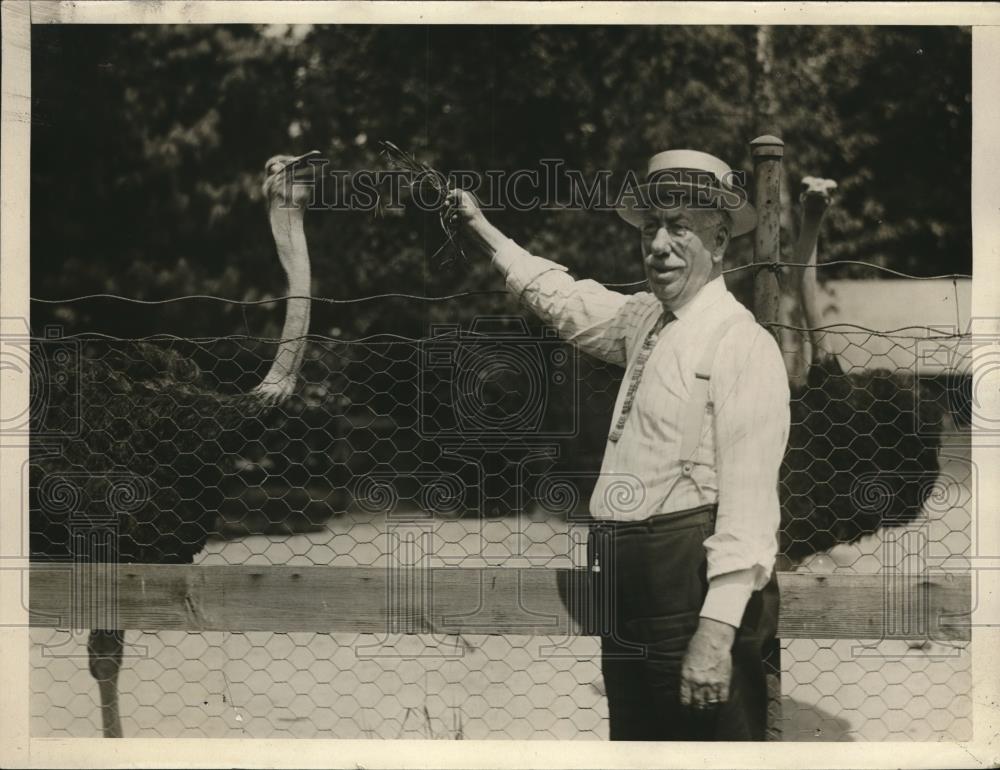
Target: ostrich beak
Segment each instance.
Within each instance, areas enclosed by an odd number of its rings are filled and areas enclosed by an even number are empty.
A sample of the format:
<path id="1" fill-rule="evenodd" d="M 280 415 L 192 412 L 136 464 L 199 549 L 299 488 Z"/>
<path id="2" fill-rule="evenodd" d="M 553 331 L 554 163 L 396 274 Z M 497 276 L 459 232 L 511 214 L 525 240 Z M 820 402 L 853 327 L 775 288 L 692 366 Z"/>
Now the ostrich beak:
<path id="1" fill-rule="evenodd" d="M 268 160 L 265 166 L 265 177 L 262 187 L 265 197 L 275 201 L 287 200 L 291 201 L 295 196 L 295 189 L 299 183 L 310 185 L 315 185 L 319 181 L 320 170 L 318 165 L 309 162 L 322 154 L 318 151 L 314 150 L 295 157 L 277 155 Z"/>
<path id="2" fill-rule="evenodd" d="M 283 173 L 292 171 L 305 165 L 311 158 L 319 156 L 321 154 L 318 150 L 313 150 L 288 160 L 282 168 L 276 173 Z"/>

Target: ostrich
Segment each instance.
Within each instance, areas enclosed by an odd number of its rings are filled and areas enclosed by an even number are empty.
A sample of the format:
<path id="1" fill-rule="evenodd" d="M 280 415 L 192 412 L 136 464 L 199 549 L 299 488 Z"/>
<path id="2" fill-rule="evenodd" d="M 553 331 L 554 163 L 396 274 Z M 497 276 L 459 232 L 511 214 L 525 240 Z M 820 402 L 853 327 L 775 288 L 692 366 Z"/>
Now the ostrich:
<path id="1" fill-rule="evenodd" d="M 916 425 L 916 383 L 913 376 L 881 369 L 847 374 L 825 342 L 817 299 L 816 261 L 819 228 L 837 184 L 831 180 L 807 177 L 802 180 L 802 214 L 796 253 L 799 291 L 811 355 L 811 361 L 804 378 L 791 371 L 791 423 L 787 450 L 780 470 L 781 516 L 777 569 L 790 571 L 815 554 L 821 554 L 839 544 L 850 544 L 884 527 L 900 526 L 918 517 L 939 471 L 940 414 L 935 414 L 921 434 Z M 764 662 L 767 667 L 770 739 L 779 738 L 782 709 L 780 639 L 769 642 Z M 931 416 L 922 408 L 921 419 Z"/>
<path id="2" fill-rule="evenodd" d="M 940 417 L 938 410 L 921 431 L 917 425 L 917 383 L 913 375 L 881 369 L 846 374 L 836 356 L 825 344 L 817 302 L 816 264 L 818 231 L 836 185 L 832 180 L 806 177 L 803 181 L 801 226 L 796 251 L 800 294 L 812 359 L 804 383 L 793 382 L 791 398 L 792 423 L 787 451 L 781 471 L 782 506 L 781 555 L 793 564 L 842 543 L 852 543 L 882 527 L 900 526 L 917 518 L 939 471 Z M 928 410 L 921 409 L 921 419 L 928 422 Z"/>
<path id="3" fill-rule="evenodd" d="M 36 408 L 32 414 L 32 437 L 55 426 L 67 429 L 56 454 L 34 440 L 31 448 L 29 518 L 32 558 L 88 562 L 189 564 L 206 543 L 216 514 L 210 501 L 196 499 L 211 488 L 211 474 L 221 475 L 226 454 L 260 424 L 259 416 L 266 408 L 279 404 L 292 393 L 303 358 L 310 317 L 310 268 L 302 216 L 310 193 L 310 172 L 302 163 L 307 156 L 275 156 L 266 162 L 263 189 L 268 202 L 270 223 L 278 255 L 288 281 L 286 316 L 275 358 L 264 379 L 249 393 L 228 394 L 216 392 L 206 383 L 196 364 L 170 349 L 146 343 L 114 343 L 100 357 L 48 355 L 51 345 L 35 344 L 32 350 L 47 398 L 44 410 Z M 124 631 L 99 629 L 91 631 L 88 641 L 89 669 L 98 684 L 104 737 L 121 737 L 117 682 L 122 660 Z"/>

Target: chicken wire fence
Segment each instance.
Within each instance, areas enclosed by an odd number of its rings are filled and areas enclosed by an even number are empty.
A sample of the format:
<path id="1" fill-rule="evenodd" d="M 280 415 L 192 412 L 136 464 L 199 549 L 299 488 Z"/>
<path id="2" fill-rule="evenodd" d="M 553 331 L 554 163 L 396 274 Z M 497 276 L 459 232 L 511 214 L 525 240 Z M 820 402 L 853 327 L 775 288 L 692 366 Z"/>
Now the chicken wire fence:
<path id="1" fill-rule="evenodd" d="M 244 337 L 126 341 L 75 337 L 35 340 L 40 390 L 32 445 L 33 551 L 44 555 L 71 530 L 74 513 L 92 527 L 95 507 L 114 517 L 122 555 L 209 565 L 387 566 L 398 562 L 427 567 L 583 567 L 589 493 L 595 482 L 622 371 L 579 355 L 545 331 L 513 317 L 481 319 L 470 328 L 440 327 L 420 341 L 388 336 L 356 341 L 309 337 L 296 392 L 282 405 L 210 427 L 226 409 L 200 393 L 248 391 L 267 369 L 274 342 Z M 215 632 L 128 632 L 120 686 L 124 735 L 379 738 L 607 738 L 607 715 L 596 638 L 555 639 L 542 636 Z M 920 575 L 942 559 L 967 556 L 975 483 L 968 438 L 968 378 L 962 375 L 963 338 L 838 328 L 822 332 L 844 371 L 815 371 L 793 388 L 791 437 L 782 475 L 782 567 L 841 573 Z M 971 739 L 969 645 L 930 638 L 914 628 L 914 642 L 785 639 L 781 657 L 781 726 L 784 739 Z M 101 733 L 97 690 L 87 666 L 85 634 L 73 630 L 32 629 L 31 728 L 36 736 L 92 736 Z M 67 363 L 90 374 L 60 384 L 80 398 L 52 397 L 51 383 Z M 130 479 L 115 504 L 106 478 L 118 471 Z M 919 362 L 944 355 L 950 364 L 930 370 Z M 52 446 L 62 464 L 40 461 Z M 95 461 L 95 445 L 112 459 Z M 87 459 L 74 462 L 73 442 Z"/>

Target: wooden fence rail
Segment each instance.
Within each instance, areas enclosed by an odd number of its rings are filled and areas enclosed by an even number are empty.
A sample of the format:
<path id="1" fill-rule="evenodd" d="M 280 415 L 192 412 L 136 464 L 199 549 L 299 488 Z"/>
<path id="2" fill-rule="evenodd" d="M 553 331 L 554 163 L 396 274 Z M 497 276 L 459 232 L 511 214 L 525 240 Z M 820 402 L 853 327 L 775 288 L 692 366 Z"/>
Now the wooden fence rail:
<path id="1" fill-rule="evenodd" d="M 586 572 L 573 569 L 513 568 L 471 569 L 462 568 L 306 567 L 275 566 L 103 565 L 33 564 L 30 571 L 30 614 L 32 626 L 84 629 L 96 627 L 150 630 L 386 633 L 571 635 L 592 634 L 586 615 Z M 778 635 L 785 638 L 905 639 L 968 640 L 972 581 L 967 573 L 941 572 L 915 578 L 886 573 L 873 575 L 778 573 L 782 604 Z"/>

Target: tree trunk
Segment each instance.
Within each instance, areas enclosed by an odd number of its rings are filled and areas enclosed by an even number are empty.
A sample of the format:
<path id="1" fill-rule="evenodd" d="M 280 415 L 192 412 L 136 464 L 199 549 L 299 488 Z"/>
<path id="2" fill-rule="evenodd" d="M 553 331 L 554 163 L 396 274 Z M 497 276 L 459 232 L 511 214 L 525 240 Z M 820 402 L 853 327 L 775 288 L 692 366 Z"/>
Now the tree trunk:
<path id="1" fill-rule="evenodd" d="M 775 81 L 774 64 L 774 27 L 760 25 L 755 30 L 751 68 L 752 103 L 751 108 L 751 136 L 769 135 L 782 136 L 780 101 Z M 785 361 L 786 368 L 793 380 L 802 379 L 810 361 L 808 343 L 803 334 L 787 328 L 773 330 Z M 798 268 L 784 268 L 779 275 L 779 308 L 773 320 L 788 326 L 802 326 L 802 314 L 796 289 L 798 276 L 788 273 Z M 793 200 L 787 165 L 782 164 L 779 175 L 781 201 L 779 213 L 779 223 L 786 245 L 794 242 Z M 792 261 L 786 252 L 780 252 L 780 261 Z"/>

